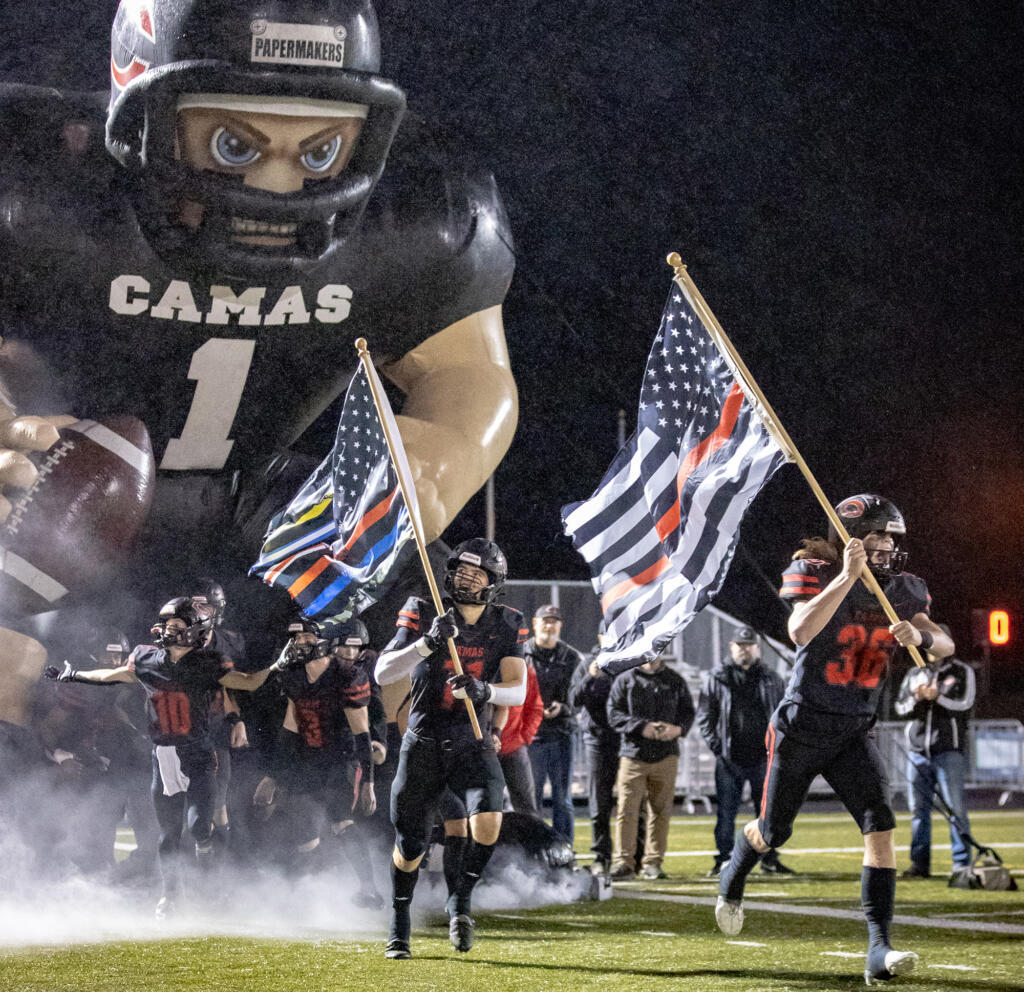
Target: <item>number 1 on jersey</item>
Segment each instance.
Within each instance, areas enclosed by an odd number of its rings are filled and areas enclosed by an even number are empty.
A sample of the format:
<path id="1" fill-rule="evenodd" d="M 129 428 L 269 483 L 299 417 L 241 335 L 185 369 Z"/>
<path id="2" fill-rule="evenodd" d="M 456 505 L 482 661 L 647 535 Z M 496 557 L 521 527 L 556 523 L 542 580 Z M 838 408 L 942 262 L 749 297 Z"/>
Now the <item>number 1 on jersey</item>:
<path id="1" fill-rule="evenodd" d="M 170 439 L 158 468 L 166 470 L 220 469 L 224 467 L 234 443 L 228 436 L 236 415 L 254 353 L 255 340 L 215 339 L 207 341 L 193 353 L 188 378 L 196 381 L 194 397 L 180 437 Z"/>

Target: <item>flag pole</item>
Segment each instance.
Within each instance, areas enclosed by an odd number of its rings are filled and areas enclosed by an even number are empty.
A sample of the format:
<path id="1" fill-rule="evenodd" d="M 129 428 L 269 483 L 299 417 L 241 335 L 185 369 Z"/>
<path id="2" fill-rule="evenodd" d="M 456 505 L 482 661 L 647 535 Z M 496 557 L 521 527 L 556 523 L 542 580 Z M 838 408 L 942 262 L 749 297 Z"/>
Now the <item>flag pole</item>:
<path id="1" fill-rule="evenodd" d="M 404 479 L 405 473 L 400 470 L 400 462 L 396 455 L 396 440 L 392 437 L 387 418 L 382 413 L 382 405 L 377 386 L 376 378 L 365 338 L 360 338 L 355 341 L 356 350 L 367 373 L 367 379 L 379 420 L 382 426 L 389 453 L 395 466 L 400 488 L 409 512 L 415 542 L 428 583 L 435 609 L 438 614 L 444 612 L 440 594 L 431 568 L 417 508 L 415 493 L 410 496 L 406 488 L 407 481 L 411 485 L 413 481 Z M 469 697 L 464 700 L 476 740 L 480 740 L 482 735 L 474 706 Z M 447 638 L 447 645 L 456 675 L 462 675 L 463 671 L 453 638 Z"/>
<path id="2" fill-rule="evenodd" d="M 665 260 L 674 269 L 675 281 L 691 301 L 699 317 L 720 350 L 727 359 L 745 393 L 757 412 L 762 422 L 787 457 L 798 467 L 844 545 L 849 542 L 850 536 L 816 479 L 738 353 L 691 278 L 679 254 L 672 251 Z M 891 624 L 899 623 L 899 618 L 870 569 L 865 565 L 861 572 L 861 579 L 877 599 Z M 923 668 L 925 663 L 916 645 L 908 645 L 907 649 L 916 665 Z"/>

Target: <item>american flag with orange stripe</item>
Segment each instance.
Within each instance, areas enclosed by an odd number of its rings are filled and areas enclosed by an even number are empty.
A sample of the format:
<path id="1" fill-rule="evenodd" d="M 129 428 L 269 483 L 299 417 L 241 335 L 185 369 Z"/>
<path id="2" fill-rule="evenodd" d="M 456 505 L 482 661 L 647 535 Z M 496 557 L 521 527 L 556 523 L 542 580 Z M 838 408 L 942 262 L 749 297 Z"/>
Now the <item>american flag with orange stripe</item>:
<path id="1" fill-rule="evenodd" d="M 325 625 L 342 622 L 362 612 L 382 596 L 395 573 L 395 565 L 404 546 L 413 536 L 413 528 L 369 385 L 366 368 L 361 364 L 349 385 L 333 448 L 288 506 L 271 520 L 259 559 L 249 573 L 287 591 L 304 616 Z M 385 412 L 393 438 L 401 445 L 389 408 Z M 381 388 L 382 403 L 388 403 Z"/>
<path id="2" fill-rule="evenodd" d="M 588 500 L 562 508 L 564 530 L 591 567 L 594 588 L 601 599 L 604 625 L 598 664 L 610 673 L 628 670 L 659 654 L 720 589 L 733 555 L 743 514 L 749 504 L 786 458 L 745 396 L 732 369 L 705 328 L 681 285 L 674 281 L 647 364 L 640 398 L 637 430 L 616 457 L 597 490 Z"/>

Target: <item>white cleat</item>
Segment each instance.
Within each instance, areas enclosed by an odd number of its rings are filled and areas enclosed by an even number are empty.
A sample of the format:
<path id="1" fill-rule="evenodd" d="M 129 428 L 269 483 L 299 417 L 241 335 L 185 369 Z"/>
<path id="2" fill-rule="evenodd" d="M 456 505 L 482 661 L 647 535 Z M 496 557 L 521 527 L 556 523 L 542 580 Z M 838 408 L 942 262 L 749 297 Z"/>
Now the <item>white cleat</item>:
<path id="1" fill-rule="evenodd" d="M 893 978 L 912 973 L 919 959 L 917 953 L 910 951 L 903 951 L 891 950 L 886 953 L 884 962 L 887 975 L 881 976 L 873 976 L 869 971 L 865 970 L 865 982 L 867 986 L 879 985 Z"/>
<path id="2" fill-rule="evenodd" d="M 728 936 L 736 936 L 741 932 L 744 920 L 744 913 L 741 900 L 737 901 L 730 901 L 719 895 L 715 908 L 715 917 L 719 930 Z"/>

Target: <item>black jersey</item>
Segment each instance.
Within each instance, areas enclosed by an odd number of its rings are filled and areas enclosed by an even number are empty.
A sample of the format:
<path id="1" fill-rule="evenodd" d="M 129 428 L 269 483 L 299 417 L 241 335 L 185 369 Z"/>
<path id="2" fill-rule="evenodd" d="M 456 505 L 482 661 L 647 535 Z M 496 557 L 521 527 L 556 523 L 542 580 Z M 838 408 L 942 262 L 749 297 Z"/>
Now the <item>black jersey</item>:
<path id="1" fill-rule="evenodd" d="M 490 175 L 469 177 L 434 146 L 414 119 L 404 122 L 359 229 L 317 267 L 266 277 L 241 277 L 222 271 L 193 272 L 169 266 L 152 251 L 141 231 L 119 165 L 105 152 L 102 103 L 51 90 L 0 85 L 0 128 L 5 142 L 0 197 L 6 206 L 0 233 L 0 324 L 11 361 L 6 364 L 3 386 L 23 413 L 66 412 L 95 417 L 112 412 L 136 414 L 148 427 L 160 478 L 187 473 L 227 473 L 263 465 L 288 446 L 343 392 L 359 360 L 351 342 L 365 336 L 378 363 L 396 360 L 430 336 L 468 315 L 502 303 L 514 265 L 505 213 Z M 72 153 L 61 139 L 70 122 L 87 129 L 85 151 Z"/>
<path id="2" fill-rule="evenodd" d="M 358 664 L 342 667 L 333 657 L 326 669 L 311 682 L 305 665 L 285 671 L 282 678 L 282 689 L 293 705 L 302 753 L 308 756 L 327 756 L 333 758 L 348 756 L 353 750 L 352 735 L 344 710 L 369 706 L 371 693 L 369 681 L 365 671 Z"/>
<path id="3" fill-rule="evenodd" d="M 201 647 L 194 649 L 173 663 L 166 649 L 142 644 L 133 650 L 127 663 L 146 692 L 146 705 L 152 741 L 157 745 L 196 746 L 210 746 L 210 711 L 213 698 L 220 688 L 220 678 L 233 670 L 233 663 L 225 656 Z"/>
<path id="4" fill-rule="evenodd" d="M 446 646 L 419 662 L 412 674 L 408 729 L 418 735 L 442 739 L 451 739 L 473 734 L 463 700 L 454 697 L 446 680 L 456 673 Z M 467 624 L 456 611 L 456 621 L 459 631 L 455 644 L 463 671 L 477 679 L 488 682 L 500 682 L 500 662 L 505 657 L 523 657 L 523 648 L 529 633 L 520 612 L 508 606 L 494 604 L 486 606 L 475 624 Z M 432 604 L 417 597 L 411 597 L 400 612 L 397 621 L 398 630 L 384 652 L 400 649 L 417 640 L 430 626 L 436 614 Z M 491 705 L 477 707 L 478 719 L 484 730 L 490 725 Z M 445 599 L 445 608 L 453 605 Z"/>
<path id="5" fill-rule="evenodd" d="M 790 702 L 805 704 L 820 712 L 869 719 L 875 715 L 889 665 L 897 645 L 889 629 L 890 623 L 877 599 L 859 580 L 847 594 L 826 626 L 807 644 L 799 647 L 783 704 Z M 819 594 L 841 571 L 841 565 L 817 559 L 802 559 L 791 562 L 784 574 L 780 597 L 791 602 L 806 601 Z M 900 620 L 909 620 L 919 613 L 930 613 L 930 598 L 925 582 L 912 573 L 900 573 L 880 583 Z"/>

